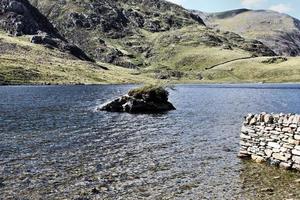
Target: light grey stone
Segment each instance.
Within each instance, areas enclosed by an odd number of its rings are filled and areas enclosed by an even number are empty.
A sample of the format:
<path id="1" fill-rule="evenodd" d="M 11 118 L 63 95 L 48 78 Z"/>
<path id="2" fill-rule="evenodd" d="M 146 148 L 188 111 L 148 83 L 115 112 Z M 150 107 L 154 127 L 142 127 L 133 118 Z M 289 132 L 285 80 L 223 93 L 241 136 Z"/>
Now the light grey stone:
<path id="1" fill-rule="evenodd" d="M 297 124 L 290 124 L 290 126 L 289 127 L 293 129 L 296 129 L 298 127 Z"/>
<path id="2" fill-rule="evenodd" d="M 289 127 L 286 127 L 282 128 L 282 131 L 286 133 L 291 133 L 292 131 L 293 130 Z"/>
<path id="3" fill-rule="evenodd" d="M 279 140 L 280 138 L 276 135 L 271 135 L 270 138 L 275 140 Z"/>
<path id="4" fill-rule="evenodd" d="M 264 142 L 260 142 L 260 144 L 258 145 L 262 146 L 266 146 L 266 143 Z"/>
<path id="5" fill-rule="evenodd" d="M 265 127 L 264 130 L 266 131 L 270 131 L 274 130 L 274 127 Z"/>
<path id="6" fill-rule="evenodd" d="M 265 114 L 264 117 L 264 122 L 267 123 L 272 123 L 273 121 L 273 116 L 269 114 Z"/>
<path id="7" fill-rule="evenodd" d="M 273 130 L 269 132 L 271 133 L 270 134 L 276 135 L 280 135 L 280 132 L 275 130 L 276 131 Z"/>
<path id="8" fill-rule="evenodd" d="M 290 116 L 288 119 L 288 124 L 289 124 L 293 123 L 294 117 L 295 116 Z"/>
<path id="9" fill-rule="evenodd" d="M 297 145 L 294 147 L 295 149 L 300 151 L 300 145 Z"/>
<path id="10" fill-rule="evenodd" d="M 300 156 L 293 156 L 292 159 L 292 161 L 296 163 L 296 164 L 300 164 Z"/>
<path id="11" fill-rule="evenodd" d="M 290 162 L 281 162 L 279 165 L 280 168 L 286 169 L 290 169 L 292 167 L 292 163 Z"/>
<path id="12" fill-rule="evenodd" d="M 291 154 L 287 154 L 277 153 L 273 153 L 272 157 L 278 160 L 283 161 L 287 161 L 291 158 Z"/>
<path id="13" fill-rule="evenodd" d="M 292 152 L 293 155 L 297 155 L 300 156 L 300 150 L 293 149 Z"/>
<path id="14" fill-rule="evenodd" d="M 241 133 L 240 136 L 240 138 L 245 139 L 251 139 L 251 136 Z"/>
<path id="15" fill-rule="evenodd" d="M 262 137 L 261 138 L 260 136 L 259 141 L 266 141 L 266 139 Z"/>
<path id="16" fill-rule="evenodd" d="M 284 147 L 288 149 L 293 149 L 294 148 L 294 144 L 290 143 L 291 144 L 283 144 L 283 148 Z"/>
<path id="17" fill-rule="evenodd" d="M 264 151 L 267 157 L 271 157 L 273 153 L 273 151 L 269 149 L 267 149 Z"/>
<path id="18" fill-rule="evenodd" d="M 289 150 L 287 148 L 282 146 L 280 149 L 281 152 L 285 153 Z"/>
<path id="19" fill-rule="evenodd" d="M 252 144 L 244 141 L 240 141 L 240 145 L 243 146 L 249 147 L 253 145 Z"/>
<path id="20" fill-rule="evenodd" d="M 277 143 L 273 142 L 268 142 L 268 146 L 269 146 L 276 149 L 280 149 L 281 146 Z"/>
<path id="21" fill-rule="evenodd" d="M 249 123 L 249 125 L 255 125 L 257 121 L 257 119 L 255 117 L 251 119 Z"/>
<path id="22" fill-rule="evenodd" d="M 292 167 L 292 169 L 299 170 L 300 170 L 300 165 L 298 164 L 293 164 Z"/>
<path id="23" fill-rule="evenodd" d="M 265 158 L 261 157 L 263 156 L 251 155 L 252 160 L 253 160 L 258 163 L 261 163 L 266 161 Z"/>
<path id="24" fill-rule="evenodd" d="M 294 139 L 296 140 L 300 140 L 300 135 L 294 135 Z"/>
<path id="25" fill-rule="evenodd" d="M 273 152 L 276 153 L 278 153 L 282 151 L 278 148 L 273 148 Z"/>
<path id="26" fill-rule="evenodd" d="M 247 133 L 252 129 L 247 128 L 246 126 L 242 126 L 241 131 L 243 133 Z"/>
<path id="27" fill-rule="evenodd" d="M 299 115 L 295 115 L 294 119 L 293 119 L 292 123 L 297 124 L 300 122 L 300 116 Z"/>

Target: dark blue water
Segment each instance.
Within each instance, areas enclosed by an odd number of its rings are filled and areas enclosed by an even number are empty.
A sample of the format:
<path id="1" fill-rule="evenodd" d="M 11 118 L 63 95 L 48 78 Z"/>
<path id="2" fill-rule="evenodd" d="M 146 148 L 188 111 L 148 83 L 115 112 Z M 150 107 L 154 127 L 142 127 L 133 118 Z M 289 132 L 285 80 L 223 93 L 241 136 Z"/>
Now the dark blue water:
<path id="1" fill-rule="evenodd" d="M 88 199 L 269 199 L 300 198 L 299 185 L 295 180 L 300 178 L 299 174 L 242 161 L 236 157 L 239 147 L 239 132 L 243 116 L 248 113 L 269 112 L 300 113 L 300 85 L 177 85 L 175 91 L 171 91 L 170 100 L 178 110 L 164 114 L 152 115 L 137 115 L 100 112 L 96 111 L 97 106 L 115 97 L 126 93 L 134 85 L 86 86 L 14 86 L 0 87 L 0 199 L 76 199 L 84 197 Z M 270 193 L 264 193 L 266 187 L 271 187 L 274 191 Z"/>

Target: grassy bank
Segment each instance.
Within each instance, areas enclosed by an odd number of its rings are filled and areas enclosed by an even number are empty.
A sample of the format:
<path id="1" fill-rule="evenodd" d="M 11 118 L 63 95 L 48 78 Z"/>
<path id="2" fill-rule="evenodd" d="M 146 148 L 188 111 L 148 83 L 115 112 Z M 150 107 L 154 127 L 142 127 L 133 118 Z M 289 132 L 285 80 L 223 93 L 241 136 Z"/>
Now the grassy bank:
<path id="1" fill-rule="evenodd" d="M 140 75 L 137 71 L 102 63 L 92 63 L 78 60 L 69 55 L 54 49 L 47 48 L 41 45 L 30 44 L 28 37 L 10 37 L 0 31 L 0 84 L 100 84 L 123 83 L 139 83 L 151 81 L 152 79 L 144 75 Z"/>

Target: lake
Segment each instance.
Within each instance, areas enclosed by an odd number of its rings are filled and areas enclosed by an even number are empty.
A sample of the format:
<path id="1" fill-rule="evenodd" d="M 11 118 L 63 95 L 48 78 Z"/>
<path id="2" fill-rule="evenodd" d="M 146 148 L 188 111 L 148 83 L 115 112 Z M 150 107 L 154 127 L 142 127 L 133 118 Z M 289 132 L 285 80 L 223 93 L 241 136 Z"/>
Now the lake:
<path id="1" fill-rule="evenodd" d="M 115 97 L 124 94 L 135 85 L 78 86 L 0 86 L 0 199 L 142 199 L 285 199 L 300 199 L 299 180 L 300 174 L 241 160 L 237 156 L 239 149 L 239 133 L 244 116 L 248 113 L 269 112 L 300 113 L 300 85 L 288 84 L 252 84 L 226 85 L 176 85 L 176 90 L 171 91 L 170 100 L 178 110 L 163 114 L 139 115 L 119 113 L 96 112 L 97 106 Z"/>

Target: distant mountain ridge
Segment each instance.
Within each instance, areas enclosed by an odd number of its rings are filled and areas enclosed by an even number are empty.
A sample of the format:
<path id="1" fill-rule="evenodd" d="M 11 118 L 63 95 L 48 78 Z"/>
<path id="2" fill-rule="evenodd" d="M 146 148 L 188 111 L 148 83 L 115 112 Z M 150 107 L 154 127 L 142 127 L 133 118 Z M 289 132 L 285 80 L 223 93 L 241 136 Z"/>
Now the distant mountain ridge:
<path id="1" fill-rule="evenodd" d="M 256 39 L 262 42 L 279 55 L 294 56 L 300 56 L 300 21 L 297 19 L 285 14 L 272 11 L 268 10 L 259 10 L 239 9 L 229 11 L 214 13 L 206 13 L 199 11 L 192 11 L 204 20 L 207 26 L 223 30 L 231 31 L 250 39 Z"/>

